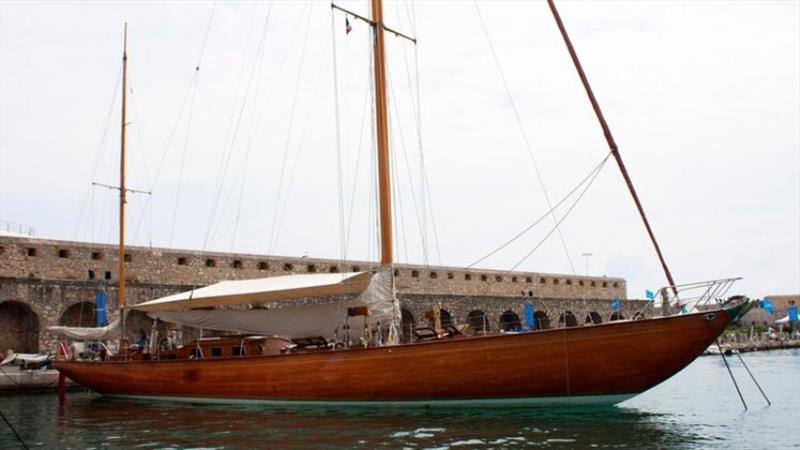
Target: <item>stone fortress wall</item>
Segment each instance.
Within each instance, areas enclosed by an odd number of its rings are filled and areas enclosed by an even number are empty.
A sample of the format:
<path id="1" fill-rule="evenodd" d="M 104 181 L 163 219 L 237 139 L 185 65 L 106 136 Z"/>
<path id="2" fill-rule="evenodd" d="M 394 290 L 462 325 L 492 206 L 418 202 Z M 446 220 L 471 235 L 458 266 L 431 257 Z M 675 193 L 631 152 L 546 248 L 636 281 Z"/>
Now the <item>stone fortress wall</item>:
<path id="1" fill-rule="evenodd" d="M 118 271 L 118 247 L 111 245 L 0 235 L 0 352 L 12 347 L 16 351 L 54 351 L 56 337 L 46 330 L 47 326 L 61 324 L 92 326 L 94 318 L 94 292 L 105 289 L 110 316 L 116 315 Z M 546 314 L 552 326 L 559 326 L 558 319 L 569 311 L 581 325 L 593 311 L 605 322 L 611 317 L 610 302 L 616 298 L 626 300 L 625 280 L 618 278 L 577 276 L 560 274 L 437 267 L 399 264 L 395 266 L 397 292 L 407 320 L 418 326 L 428 326 L 425 311 L 436 306 L 446 310 L 456 324 L 474 322 L 477 314 L 485 314 L 479 319 L 491 330 L 496 330 L 513 315 L 520 319 L 525 302 L 532 302 L 536 310 Z M 142 247 L 127 247 L 125 255 L 126 265 L 127 301 L 132 304 L 224 280 L 257 278 L 295 273 L 329 273 L 372 270 L 379 266 L 374 262 L 333 260 L 301 257 L 283 257 Z M 622 302 L 621 316 L 629 318 L 644 306 L 642 301 Z M 146 318 L 130 317 L 143 323 Z M 571 322 L 567 314 L 562 323 Z"/>

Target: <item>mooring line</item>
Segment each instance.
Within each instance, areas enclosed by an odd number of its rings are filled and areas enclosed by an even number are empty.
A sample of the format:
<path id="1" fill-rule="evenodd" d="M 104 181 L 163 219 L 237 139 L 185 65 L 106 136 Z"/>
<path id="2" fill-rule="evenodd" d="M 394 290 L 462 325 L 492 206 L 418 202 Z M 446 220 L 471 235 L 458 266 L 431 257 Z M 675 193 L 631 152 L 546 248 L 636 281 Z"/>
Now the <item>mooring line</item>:
<path id="1" fill-rule="evenodd" d="M 735 353 L 742 364 L 753 381 L 756 386 L 759 390 L 769 406 L 771 406 L 771 402 L 752 373 L 737 350 Z"/>
<path id="2" fill-rule="evenodd" d="M 715 341 L 718 347 L 718 349 L 727 369 L 730 376 L 733 382 L 738 394 L 745 409 L 748 410 L 748 408 L 737 383 L 729 365 L 719 342 L 718 338 L 715 338 Z"/>
<path id="3" fill-rule="evenodd" d="M 23 448 L 27 450 L 29 448 L 25 442 L 21 437 L 13 426 L 8 420 L 2 410 L 0 410 L 0 416 L 15 436 L 22 446 Z"/>

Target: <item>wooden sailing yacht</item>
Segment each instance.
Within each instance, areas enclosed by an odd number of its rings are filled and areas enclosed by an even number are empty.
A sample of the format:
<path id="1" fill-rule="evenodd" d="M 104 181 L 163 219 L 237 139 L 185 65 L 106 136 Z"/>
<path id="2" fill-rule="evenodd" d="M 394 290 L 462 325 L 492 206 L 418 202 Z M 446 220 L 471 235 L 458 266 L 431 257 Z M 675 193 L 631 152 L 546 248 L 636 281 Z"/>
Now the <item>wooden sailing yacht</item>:
<path id="1" fill-rule="evenodd" d="M 270 403 L 440 405 L 615 404 L 651 388 L 681 370 L 703 352 L 728 325 L 751 306 L 745 297 L 717 300 L 721 286 L 729 286 L 728 281 L 707 283 L 704 299 L 717 302 L 701 311 L 638 320 L 493 335 L 465 336 L 452 328 L 418 333 L 416 342 L 399 344 L 396 333 L 400 315 L 392 281 L 392 229 L 384 41 L 384 27 L 381 0 L 372 0 L 372 15 L 369 19 L 344 11 L 369 23 L 373 29 L 382 269 L 376 273 L 310 274 L 227 282 L 130 306 L 124 305 L 124 163 L 125 123 L 123 91 L 122 158 L 120 193 L 120 307 L 148 313 L 152 318 L 167 322 L 244 333 L 232 338 L 201 339 L 181 348 L 166 348 L 154 354 L 125 353 L 124 341 L 118 356 L 91 361 L 61 359 L 54 364 L 67 377 L 104 395 L 199 401 L 254 401 Z M 549 2 L 609 143 L 664 268 L 675 301 L 680 290 L 674 284 L 606 124 L 553 4 Z M 320 306 L 270 309 L 241 309 L 240 305 L 334 296 Z M 353 344 L 349 337 L 344 341 L 321 338 L 339 332 L 343 317 L 349 329 L 376 330 L 377 338 Z M 664 288 L 661 293 L 667 301 L 671 294 Z"/>

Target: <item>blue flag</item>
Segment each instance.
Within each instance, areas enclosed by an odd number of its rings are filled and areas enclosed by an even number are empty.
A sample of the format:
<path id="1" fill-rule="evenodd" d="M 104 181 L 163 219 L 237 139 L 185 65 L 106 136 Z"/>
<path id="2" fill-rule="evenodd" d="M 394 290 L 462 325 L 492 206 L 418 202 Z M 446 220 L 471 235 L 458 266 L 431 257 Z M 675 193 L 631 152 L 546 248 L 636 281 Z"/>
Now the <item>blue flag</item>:
<path id="1" fill-rule="evenodd" d="M 616 310 L 620 309 L 621 305 L 620 299 L 619 298 L 615 298 L 611 304 L 611 308 L 612 310 Z"/>
<path id="2" fill-rule="evenodd" d="M 787 310 L 789 321 L 793 323 L 798 321 L 800 320 L 798 312 L 798 306 L 794 305 L 790 306 Z"/>
<path id="3" fill-rule="evenodd" d="M 655 294 L 653 291 L 647 290 L 646 291 L 646 297 L 647 299 L 652 300 L 655 298 Z"/>
<path id="4" fill-rule="evenodd" d="M 771 314 L 774 313 L 775 310 L 773 305 L 769 299 L 770 298 L 763 298 L 759 303 L 761 307 L 762 308 L 766 311 Z"/>
<path id="5" fill-rule="evenodd" d="M 95 326 L 100 327 L 108 325 L 106 306 L 106 295 L 104 291 L 96 291 L 95 317 Z"/>
<path id="6" fill-rule="evenodd" d="M 534 306 L 530 303 L 526 303 L 524 306 L 524 319 L 526 328 L 533 328 L 535 324 L 534 313 Z"/>

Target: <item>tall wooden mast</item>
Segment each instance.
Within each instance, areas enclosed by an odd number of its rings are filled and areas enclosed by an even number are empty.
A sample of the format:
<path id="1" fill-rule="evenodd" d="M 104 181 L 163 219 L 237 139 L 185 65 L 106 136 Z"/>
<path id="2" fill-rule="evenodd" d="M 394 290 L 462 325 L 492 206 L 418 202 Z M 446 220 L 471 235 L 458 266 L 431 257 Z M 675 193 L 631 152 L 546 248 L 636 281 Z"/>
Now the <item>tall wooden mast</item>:
<path id="1" fill-rule="evenodd" d="M 376 119 L 376 134 L 378 154 L 378 179 L 381 239 L 381 265 L 391 265 L 393 261 L 392 212 L 389 148 L 388 139 L 388 105 L 386 93 L 386 75 L 384 37 L 384 30 L 381 0 L 371 0 L 374 44 L 374 72 Z"/>
<path id="2" fill-rule="evenodd" d="M 127 22 L 124 26 L 123 64 L 121 104 L 121 138 L 120 153 L 119 222 L 118 269 L 119 277 L 118 306 L 121 312 L 121 316 L 123 325 L 123 334 L 125 329 L 124 324 L 125 290 L 125 217 L 126 191 L 125 177 L 126 147 L 126 102 L 127 80 Z M 124 333 L 122 339 L 126 339 Z"/>

